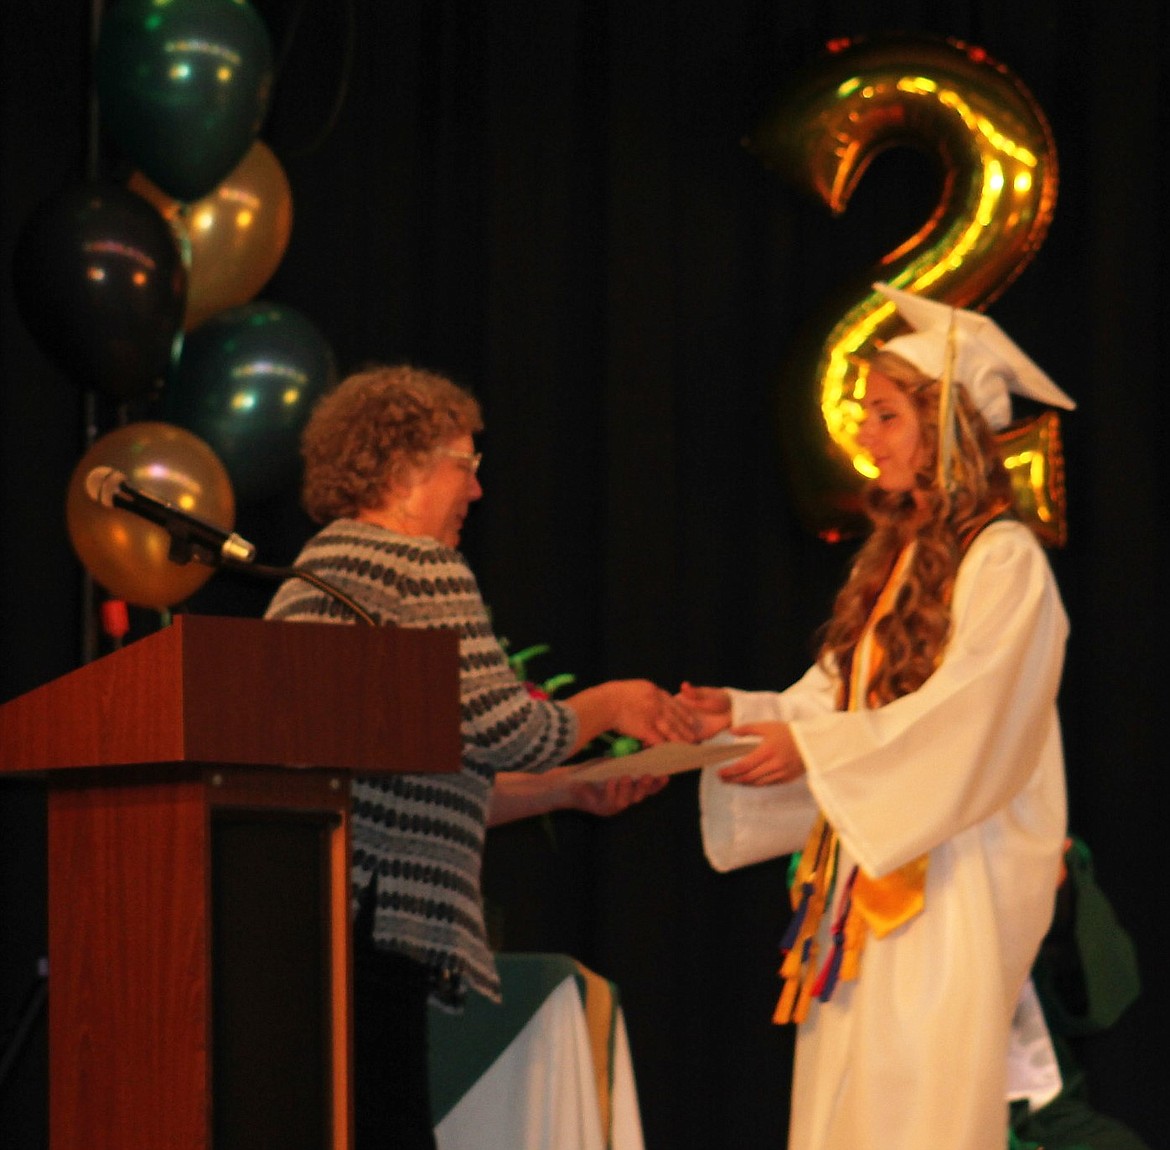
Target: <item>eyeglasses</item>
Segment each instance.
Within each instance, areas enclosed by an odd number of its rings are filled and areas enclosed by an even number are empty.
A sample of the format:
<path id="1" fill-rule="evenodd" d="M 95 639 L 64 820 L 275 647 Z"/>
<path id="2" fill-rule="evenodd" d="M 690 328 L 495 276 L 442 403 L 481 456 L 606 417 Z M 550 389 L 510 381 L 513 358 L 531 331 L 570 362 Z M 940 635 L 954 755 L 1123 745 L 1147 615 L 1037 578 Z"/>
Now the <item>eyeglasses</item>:
<path id="1" fill-rule="evenodd" d="M 466 463 L 466 469 L 470 475 L 475 476 L 479 469 L 483 456 L 482 452 L 463 452 L 445 448 L 438 448 L 436 453 Z"/>

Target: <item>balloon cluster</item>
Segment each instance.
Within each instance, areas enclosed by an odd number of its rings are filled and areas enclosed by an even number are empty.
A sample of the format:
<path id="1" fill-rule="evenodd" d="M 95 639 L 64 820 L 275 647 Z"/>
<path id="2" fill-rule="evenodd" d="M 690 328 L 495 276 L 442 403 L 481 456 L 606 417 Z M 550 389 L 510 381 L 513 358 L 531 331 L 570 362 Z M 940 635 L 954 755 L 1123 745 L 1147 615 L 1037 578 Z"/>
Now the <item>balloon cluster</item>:
<path id="1" fill-rule="evenodd" d="M 273 496 L 296 476 L 297 440 L 312 404 L 336 379 L 331 349 L 309 319 L 289 307 L 254 301 L 283 260 L 294 218 L 289 182 L 277 157 L 259 138 L 273 82 L 273 52 L 264 22 L 246 0 L 120 0 L 103 16 L 94 67 L 101 128 L 135 170 L 125 184 L 95 177 L 53 195 L 33 211 L 19 234 L 12 267 L 17 306 L 38 347 L 78 386 L 152 415 L 92 441 L 71 482 L 66 517 L 74 549 L 92 576 L 111 593 L 143 606 L 165 608 L 192 594 L 210 574 L 169 562 L 164 531 L 125 512 L 96 506 L 85 495 L 84 478 L 94 466 L 113 466 L 158 495 L 223 528 L 231 528 L 236 502 Z"/>

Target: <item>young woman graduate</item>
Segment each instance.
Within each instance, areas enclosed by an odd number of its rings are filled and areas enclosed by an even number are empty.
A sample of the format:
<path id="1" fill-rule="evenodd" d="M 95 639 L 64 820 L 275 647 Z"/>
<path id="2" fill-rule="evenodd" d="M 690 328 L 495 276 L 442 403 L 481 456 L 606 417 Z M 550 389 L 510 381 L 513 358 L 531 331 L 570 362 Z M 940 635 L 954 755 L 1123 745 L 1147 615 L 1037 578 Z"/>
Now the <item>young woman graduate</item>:
<path id="1" fill-rule="evenodd" d="M 724 728 L 760 739 L 759 745 L 728 767 L 706 769 L 700 790 L 705 848 L 717 870 L 801 850 L 776 1020 L 799 1022 L 788 1150 L 1003 1150 L 1007 1125 L 1007 1053 L 1013 1010 L 1050 920 L 1065 834 L 1065 783 L 1056 701 L 1067 631 L 1066 616 L 1048 562 L 1035 537 L 1011 512 L 1011 486 L 991 433 L 1011 420 L 1009 392 L 1068 408 L 1072 401 L 989 319 L 876 284 L 914 330 L 890 340 L 867 361 L 857 397 L 864 416 L 858 439 L 879 472 L 864 496 L 872 527 L 826 624 L 817 664 L 780 694 L 684 686 L 679 697 L 705 717 L 707 735 Z"/>

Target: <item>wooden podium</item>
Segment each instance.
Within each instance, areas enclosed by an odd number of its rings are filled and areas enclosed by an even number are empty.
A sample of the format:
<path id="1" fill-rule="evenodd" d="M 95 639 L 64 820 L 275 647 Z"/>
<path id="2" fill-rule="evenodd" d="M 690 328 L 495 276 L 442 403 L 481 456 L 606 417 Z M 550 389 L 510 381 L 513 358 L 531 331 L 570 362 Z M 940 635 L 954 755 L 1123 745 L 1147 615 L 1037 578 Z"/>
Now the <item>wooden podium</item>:
<path id="1" fill-rule="evenodd" d="M 454 771 L 460 760 L 457 636 L 452 632 L 178 616 L 172 625 L 0 707 L 0 772 L 41 775 L 48 786 L 50 1139 L 52 1150 L 347 1150 L 351 1146 L 348 778 L 353 774 Z"/>

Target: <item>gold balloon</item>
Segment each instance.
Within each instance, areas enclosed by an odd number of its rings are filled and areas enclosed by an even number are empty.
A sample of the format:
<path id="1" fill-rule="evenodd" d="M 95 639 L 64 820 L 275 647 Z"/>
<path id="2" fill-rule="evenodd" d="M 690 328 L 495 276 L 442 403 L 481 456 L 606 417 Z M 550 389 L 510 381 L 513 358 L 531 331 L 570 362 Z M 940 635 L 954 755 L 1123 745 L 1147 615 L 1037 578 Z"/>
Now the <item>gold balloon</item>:
<path id="1" fill-rule="evenodd" d="M 188 259 L 188 292 L 184 326 L 188 332 L 214 314 L 251 301 L 274 274 L 287 249 L 292 227 L 292 203 L 289 182 L 277 158 L 263 142 L 256 140 L 239 164 L 217 188 L 202 199 L 186 205 L 170 197 L 140 172 L 131 177 L 128 187 L 152 203 L 171 226 Z"/>
<path id="2" fill-rule="evenodd" d="M 1054 411 L 1046 411 L 1034 419 L 1016 423 L 996 434 L 995 438 L 1012 483 L 1015 506 L 1022 519 L 1029 524 L 1044 545 L 1055 548 L 1064 546 L 1067 539 L 1064 460 L 1059 417 Z"/>
<path id="3" fill-rule="evenodd" d="M 235 500 L 227 472 L 211 448 L 192 433 L 164 422 L 138 422 L 116 429 L 97 440 L 84 455 L 72 475 L 67 494 L 66 514 L 69 536 L 77 556 L 96 581 L 115 597 L 137 605 L 161 609 L 183 601 L 205 584 L 214 569 L 198 563 L 176 564 L 169 559 L 170 537 L 164 529 L 128 511 L 106 507 L 91 500 L 84 484 L 92 468 L 111 466 L 144 491 L 229 532 L 235 523 Z"/>
<path id="4" fill-rule="evenodd" d="M 1054 211 L 1058 180 L 1055 144 L 1044 115 L 1024 85 L 979 47 L 922 36 L 889 36 L 874 40 L 839 40 L 791 87 L 774 113 L 746 143 L 764 163 L 841 215 L 873 159 L 887 149 L 906 145 L 936 155 L 944 174 L 938 202 L 923 225 L 841 292 L 822 321 L 805 336 L 782 385 L 782 430 L 797 506 L 808 525 L 828 539 L 859 525 L 858 497 L 869 463 L 856 442 L 856 361 L 905 328 L 892 305 L 870 289 L 876 279 L 958 306 L 980 309 L 997 297 L 1031 259 L 1044 239 Z"/>

